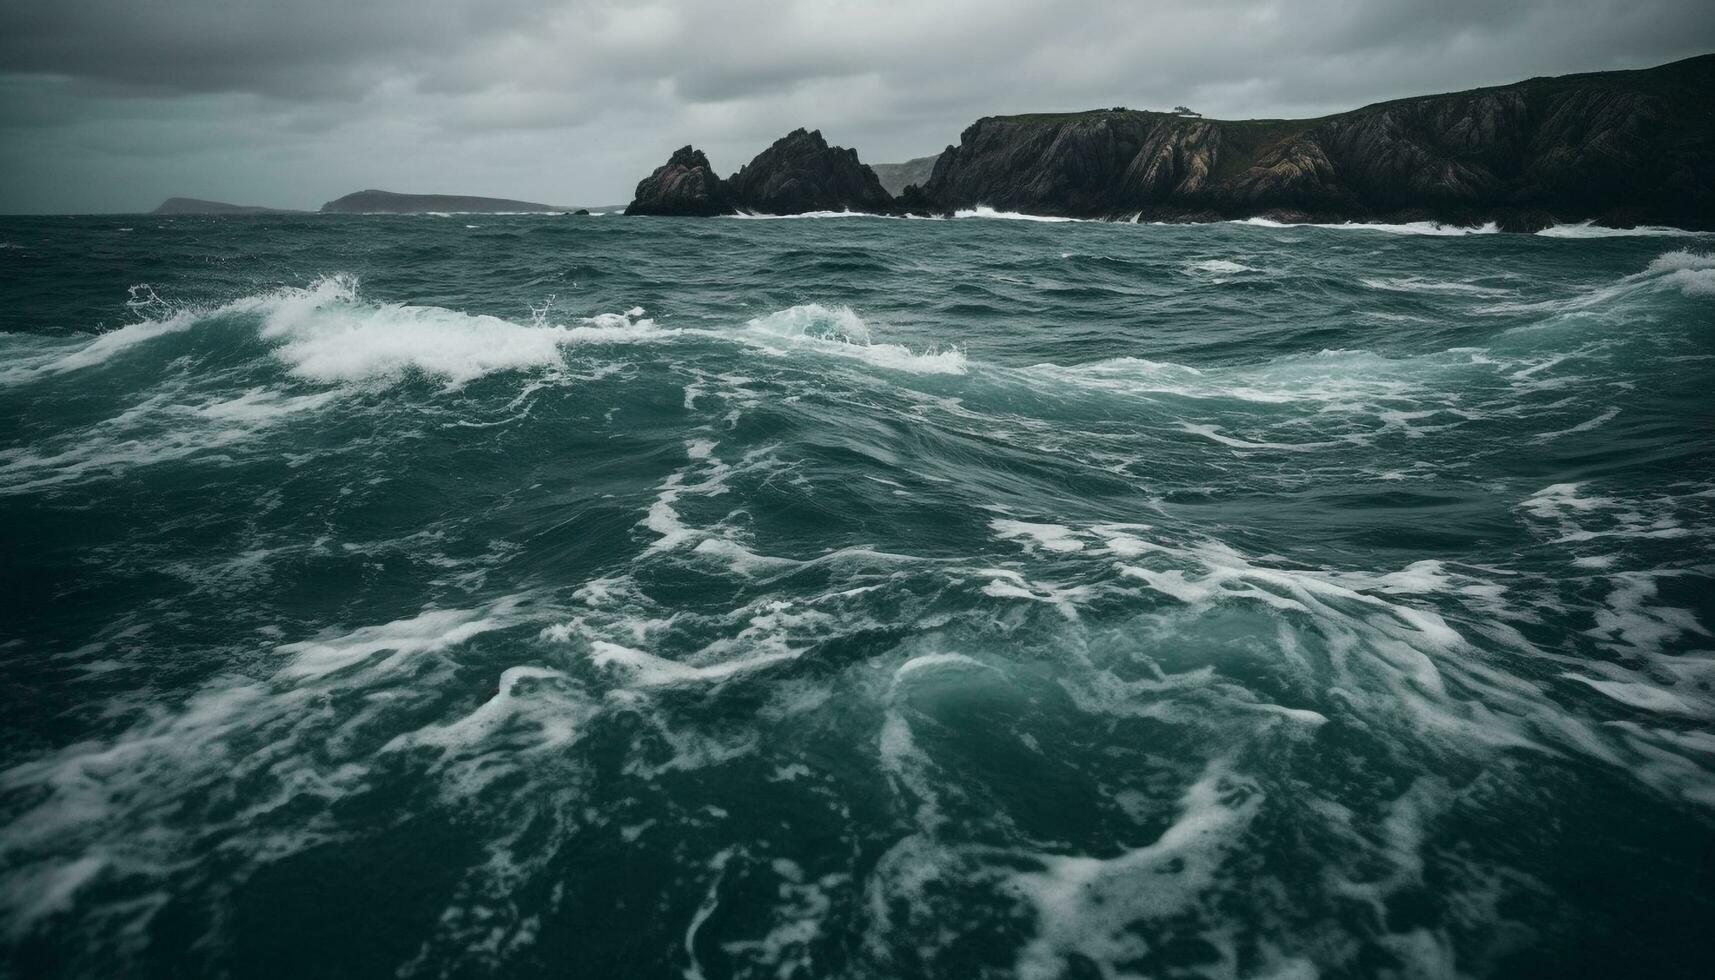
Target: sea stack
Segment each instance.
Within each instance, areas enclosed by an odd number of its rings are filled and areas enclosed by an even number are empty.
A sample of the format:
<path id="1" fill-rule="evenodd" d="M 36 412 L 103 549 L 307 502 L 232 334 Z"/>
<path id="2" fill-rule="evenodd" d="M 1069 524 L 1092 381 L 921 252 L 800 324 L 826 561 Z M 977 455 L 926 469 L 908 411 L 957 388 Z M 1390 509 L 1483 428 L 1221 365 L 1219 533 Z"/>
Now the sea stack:
<path id="1" fill-rule="evenodd" d="M 687 144 L 673 153 L 668 162 L 638 183 L 633 200 L 624 211 L 628 215 L 707 216 L 733 213 L 722 181 L 714 172 L 705 154 Z"/>
<path id="2" fill-rule="evenodd" d="M 634 199 L 626 209 L 626 214 L 697 216 L 726 215 L 738 213 L 785 215 L 822 211 L 854 211 L 884 213 L 894 210 L 894 202 L 873 171 L 859 161 L 856 150 L 829 145 L 820 132 L 799 128 L 776 141 L 725 181 L 715 174 L 704 154 L 690 146 L 679 148 L 666 163 L 638 184 Z"/>
<path id="3" fill-rule="evenodd" d="M 894 203 L 874 172 L 860 162 L 856 150 L 829 145 L 819 130 L 809 131 L 799 128 L 779 139 L 727 181 L 735 205 L 745 211 L 778 215 L 825 211 L 886 212 Z"/>

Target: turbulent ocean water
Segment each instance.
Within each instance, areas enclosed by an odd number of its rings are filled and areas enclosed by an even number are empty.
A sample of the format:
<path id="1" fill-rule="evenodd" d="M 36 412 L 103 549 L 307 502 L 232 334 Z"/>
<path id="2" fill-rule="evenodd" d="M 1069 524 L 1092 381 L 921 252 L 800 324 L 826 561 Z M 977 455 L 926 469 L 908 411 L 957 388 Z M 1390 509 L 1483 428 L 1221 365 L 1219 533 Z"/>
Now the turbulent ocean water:
<path id="1" fill-rule="evenodd" d="M 0 731 L 0 970 L 17 977 L 1111 978 L 1116 977 L 1703 977 L 1715 957 L 1715 238 L 1571 228 L 1536 236 L 1241 224 L 1166 226 L 988 220 L 700 220 L 451 215 L 0 219 Z"/>

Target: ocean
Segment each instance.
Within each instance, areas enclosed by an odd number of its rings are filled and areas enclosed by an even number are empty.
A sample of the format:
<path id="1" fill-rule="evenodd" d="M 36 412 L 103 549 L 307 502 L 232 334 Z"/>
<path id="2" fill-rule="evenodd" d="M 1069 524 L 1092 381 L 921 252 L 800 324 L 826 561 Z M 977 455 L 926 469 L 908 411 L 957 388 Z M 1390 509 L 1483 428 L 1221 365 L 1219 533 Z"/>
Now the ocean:
<path id="1" fill-rule="evenodd" d="M 158 217 L 0 218 L 0 972 L 17 977 L 1113 978 L 1118 977 L 1706 977 L 1715 951 L 1715 239 L 1573 227 L 1525 237 L 1424 226 L 1153 225 L 972 219 L 701 220 L 513 215 Z"/>

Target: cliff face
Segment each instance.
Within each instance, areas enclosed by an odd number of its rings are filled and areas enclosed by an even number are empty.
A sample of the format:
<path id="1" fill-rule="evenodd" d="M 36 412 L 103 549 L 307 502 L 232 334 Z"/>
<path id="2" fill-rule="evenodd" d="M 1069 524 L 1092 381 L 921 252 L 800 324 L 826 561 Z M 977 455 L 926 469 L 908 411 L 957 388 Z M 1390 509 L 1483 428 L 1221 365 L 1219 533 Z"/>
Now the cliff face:
<path id="1" fill-rule="evenodd" d="M 625 209 L 625 214 L 705 216 L 734 213 L 724 186 L 702 152 L 688 145 L 675 151 L 667 163 L 638 183 L 633 200 Z"/>
<path id="2" fill-rule="evenodd" d="M 828 145 L 820 132 L 798 129 L 770 145 L 729 179 L 719 179 L 702 153 L 688 146 L 676 151 L 668 162 L 638 184 L 633 202 L 625 208 L 627 214 L 703 216 L 744 212 L 771 214 L 795 214 L 827 210 L 888 211 L 894 203 L 869 167 L 860 163 L 854 150 Z"/>
<path id="3" fill-rule="evenodd" d="M 1656 223 L 1715 229 L 1715 59 L 1714 54 L 1648 70 L 1536 79 L 1502 87 L 1383 103 L 1317 120 L 1227 122 L 1128 110 L 985 118 L 965 130 L 959 145 L 945 150 L 914 201 L 943 211 L 985 204 L 1002 209 L 1081 217 L 1233 218 L 1274 212 L 1321 220 L 1362 220 L 1399 215 L 1457 221 L 1494 220 L 1522 229 L 1588 217 L 1615 224 Z"/>

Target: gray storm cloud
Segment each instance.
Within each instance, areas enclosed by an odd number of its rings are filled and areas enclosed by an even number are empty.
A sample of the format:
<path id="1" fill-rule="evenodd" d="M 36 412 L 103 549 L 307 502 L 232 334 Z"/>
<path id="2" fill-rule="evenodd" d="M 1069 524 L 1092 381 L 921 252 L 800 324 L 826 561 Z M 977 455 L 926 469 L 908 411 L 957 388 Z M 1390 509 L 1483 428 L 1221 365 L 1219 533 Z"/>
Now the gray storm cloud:
<path id="1" fill-rule="evenodd" d="M 1043 0 L 877 4 L 825 2 L 542 2 L 538 0 L 227 0 L 8 0 L 0 5 L 0 211 L 144 210 L 173 193 L 302 208 L 361 187 L 488 194 L 567 203 L 623 202 L 637 179 L 681 143 L 696 141 L 722 171 L 734 169 L 770 139 L 798 125 L 815 126 L 875 162 L 935 153 L 980 115 L 1115 105 L 1165 107 L 1182 102 L 1224 118 L 1313 115 L 1413 93 L 1453 90 L 1538 75 L 1652 65 L 1715 49 L 1715 15 L 1707 0 L 1438 0 L 1275 0 L 1073 4 Z"/>

